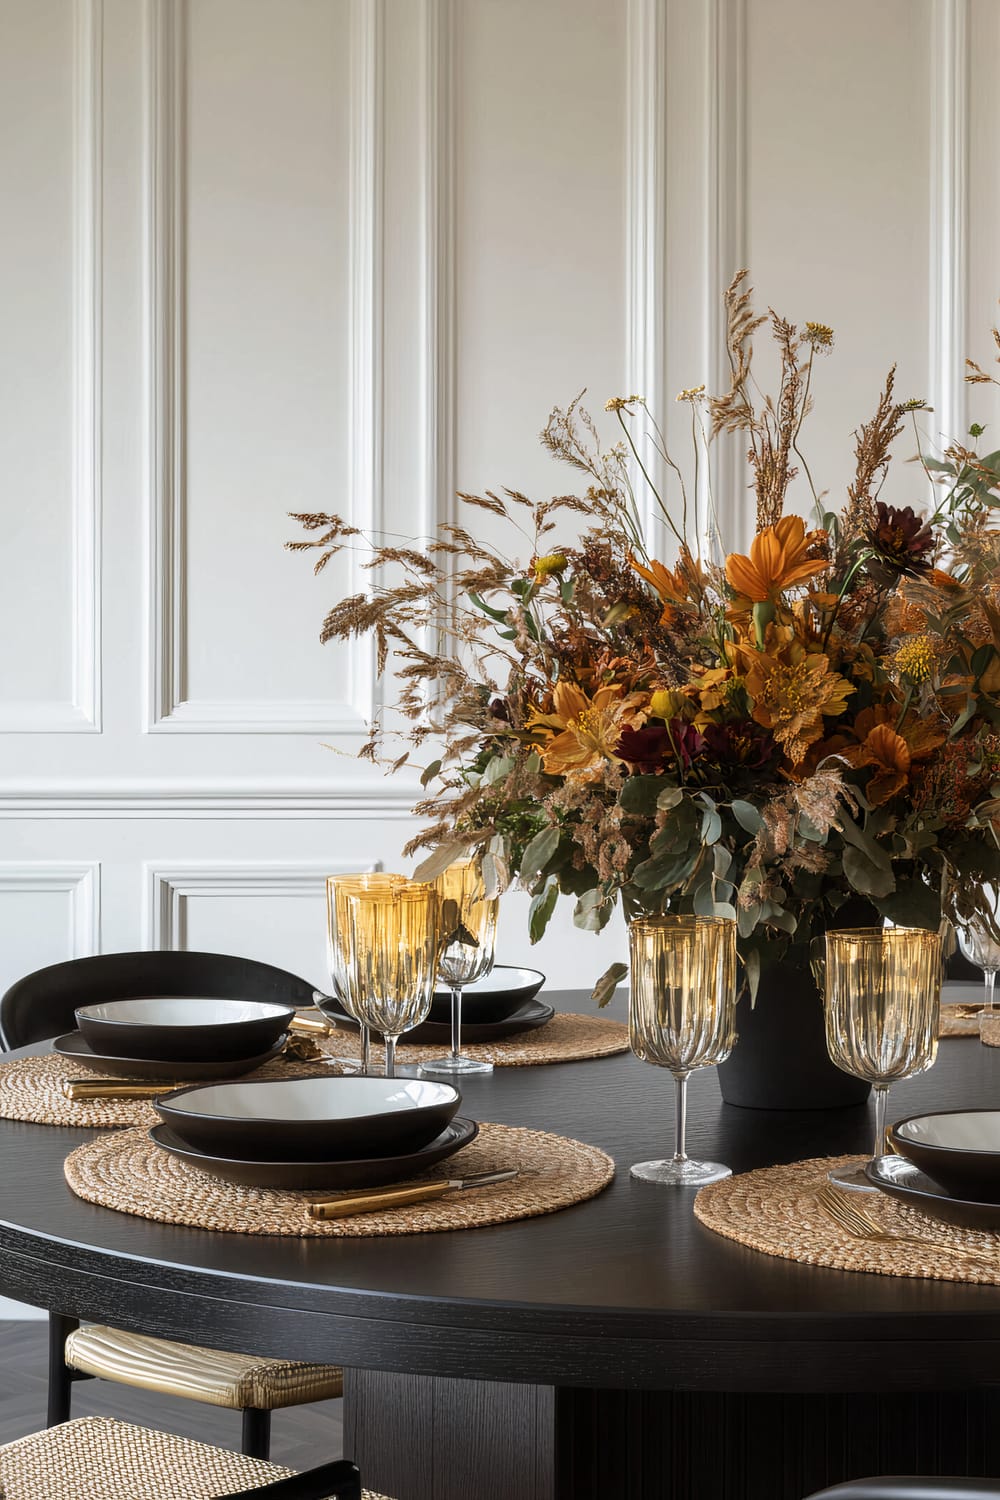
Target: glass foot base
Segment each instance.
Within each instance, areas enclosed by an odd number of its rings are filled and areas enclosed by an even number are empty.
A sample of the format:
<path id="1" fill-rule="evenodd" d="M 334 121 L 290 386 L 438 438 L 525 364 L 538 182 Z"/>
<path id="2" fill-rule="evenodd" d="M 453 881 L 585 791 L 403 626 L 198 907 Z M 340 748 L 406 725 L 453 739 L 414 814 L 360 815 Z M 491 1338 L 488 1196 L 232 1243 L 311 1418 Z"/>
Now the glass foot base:
<path id="1" fill-rule="evenodd" d="M 864 1169 L 871 1158 L 860 1157 L 828 1172 L 828 1180 L 838 1187 L 850 1191 L 876 1194 L 880 1191 L 872 1185 L 864 1175 Z"/>
<path id="2" fill-rule="evenodd" d="M 689 1159 L 679 1161 L 665 1159 L 637 1163 L 630 1168 L 630 1175 L 638 1179 L 669 1186 L 699 1187 L 731 1176 L 731 1168 L 720 1163 L 696 1161 Z"/>
<path id="3" fill-rule="evenodd" d="M 344 1076 L 356 1076 L 363 1073 L 363 1065 L 360 1059 L 351 1057 L 326 1055 L 322 1060 L 336 1066 Z"/>
<path id="4" fill-rule="evenodd" d="M 493 1064 L 474 1060 L 460 1054 L 429 1060 L 420 1064 L 420 1072 L 421 1076 L 449 1078 L 492 1073 Z"/>

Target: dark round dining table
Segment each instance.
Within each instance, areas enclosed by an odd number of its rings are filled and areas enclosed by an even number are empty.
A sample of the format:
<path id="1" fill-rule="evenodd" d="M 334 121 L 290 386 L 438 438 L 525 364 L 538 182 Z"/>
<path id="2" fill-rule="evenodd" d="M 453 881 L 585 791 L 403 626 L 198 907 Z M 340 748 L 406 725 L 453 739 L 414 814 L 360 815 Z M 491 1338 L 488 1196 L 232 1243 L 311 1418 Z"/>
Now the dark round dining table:
<path id="1" fill-rule="evenodd" d="M 557 1131 L 604 1148 L 618 1164 L 615 1182 L 595 1199 L 551 1215 L 475 1231 L 339 1240 L 236 1235 L 162 1225 L 83 1203 L 64 1184 L 63 1159 L 90 1131 L 0 1121 L 0 1292 L 57 1313 L 222 1348 L 345 1366 L 345 1445 L 371 1487 L 404 1500 L 654 1500 L 797 1500 L 832 1480 L 876 1472 L 1000 1474 L 1000 1292 L 994 1287 L 836 1271 L 766 1256 L 715 1235 L 694 1219 L 691 1194 L 630 1179 L 629 1163 L 670 1150 L 673 1081 L 627 1055 L 578 1063 L 502 1070 L 465 1082 L 463 1111 L 478 1118 Z M 691 1079 L 688 1148 L 743 1171 L 766 1164 L 864 1150 L 870 1142 L 870 1110 L 759 1112 L 722 1105 L 715 1076 L 710 1069 Z M 927 1108 L 1000 1107 L 1000 1052 L 971 1039 L 948 1039 L 929 1073 L 892 1089 L 890 1119 Z M 565 992 L 551 997 L 560 1009 L 588 1010 L 589 997 Z"/>

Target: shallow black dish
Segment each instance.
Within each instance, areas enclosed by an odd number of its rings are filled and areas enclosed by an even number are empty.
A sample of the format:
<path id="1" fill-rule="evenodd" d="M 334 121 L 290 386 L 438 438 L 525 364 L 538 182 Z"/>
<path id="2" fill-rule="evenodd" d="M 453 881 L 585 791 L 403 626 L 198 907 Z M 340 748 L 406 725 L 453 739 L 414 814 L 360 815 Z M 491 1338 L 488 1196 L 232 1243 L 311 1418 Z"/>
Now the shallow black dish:
<path id="1" fill-rule="evenodd" d="M 535 997 L 545 982 L 545 976 L 536 970 L 496 964 L 488 976 L 462 990 L 462 1007 L 463 1023 L 476 1024 L 488 1024 L 503 1021 Z M 428 1020 L 433 1024 L 450 1025 L 451 1003 L 450 990 L 439 987 L 435 990 Z"/>
<path id="2" fill-rule="evenodd" d="M 865 1175 L 875 1187 L 927 1215 L 942 1222 L 961 1227 L 995 1232 L 1000 1230 L 1000 1204 L 966 1199 L 951 1194 L 904 1157 L 888 1155 L 870 1162 L 865 1168 Z"/>
<path id="3" fill-rule="evenodd" d="M 271 1003 L 206 997 L 149 996 L 81 1006 L 75 1010 L 77 1025 L 93 1051 L 121 1057 L 178 1061 L 226 1061 L 258 1056 L 274 1044 L 279 1036 L 287 1031 L 295 1012 L 292 1006 Z"/>
<path id="4" fill-rule="evenodd" d="M 495 1042 L 514 1035 L 543 1027 L 550 1022 L 555 1014 L 554 1008 L 536 1000 L 526 1002 L 504 1020 L 492 1023 L 466 1024 L 463 1017 L 462 1038 L 464 1044 Z M 450 1048 L 451 1037 L 450 1023 L 439 1023 L 429 1020 L 403 1035 L 400 1040 L 403 1045 L 423 1045 Z M 344 1012 L 337 1002 L 327 1001 L 323 1008 L 328 1017 L 339 1027 L 355 1032 L 359 1030 L 358 1023 Z"/>
<path id="5" fill-rule="evenodd" d="M 323 1161 L 250 1161 L 212 1155 L 187 1145 L 164 1124 L 153 1126 L 149 1133 L 152 1140 L 161 1148 L 199 1170 L 218 1178 L 247 1186 L 288 1190 L 321 1189 L 348 1190 L 379 1186 L 406 1180 L 448 1158 L 473 1140 L 478 1132 L 477 1123 L 456 1116 L 441 1134 L 415 1152 L 371 1159 Z"/>
<path id="6" fill-rule="evenodd" d="M 890 1137 L 895 1150 L 952 1193 L 961 1198 L 992 1202 L 1000 1202 L 1000 1110 L 958 1110 L 915 1115 L 896 1123 L 891 1130 Z"/>
<path id="7" fill-rule="evenodd" d="M 231 1060 L 165 1061 L 157 1059 L 129 1058 L 101 1054 L 94 1051 L 79 1032 L 72 1032 L 53 1039 L 53 1050 L 60 1055 L 70 1059 L 100 1076 L 179 1083 L 235 1078 L 253 1071 L 281 1053 L 288 1035 L 283 1033 L 268 1050 L 256 1056 Z"/>
<path id="8" fill-rule="evenodd" d="M 153 1101 L 155 1110 L 181 1140 L 203 1152 L 246 1160 L 323 1161 L 378 1157 L 417 1151 L 440 1134 L 458 1110 L 462 1095 L 452 1085 L 424 1079 L 332 1076 L 211 1084 L 177 1090 Z"/>

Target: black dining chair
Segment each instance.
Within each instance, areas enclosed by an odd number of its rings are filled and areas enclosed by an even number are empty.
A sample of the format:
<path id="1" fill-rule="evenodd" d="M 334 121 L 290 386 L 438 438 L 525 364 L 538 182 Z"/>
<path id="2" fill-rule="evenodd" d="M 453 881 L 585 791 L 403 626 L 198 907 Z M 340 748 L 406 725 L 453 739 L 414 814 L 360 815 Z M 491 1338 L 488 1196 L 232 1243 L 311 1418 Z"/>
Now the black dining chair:
<path id="1" fill-rule="evenodd" d="M 996 1500 L 1000 1495 L 1000 1479 L 958 1478 L 880 1477 L 851 1481 L 833 1486 L 811 1496 L 807 1500 Z"/>
<path id="2" fill-rule="evenodd" d="M 242 1452 L 261 1459 L 269 1457 L 271 1411 L 341 1396 L 343 1371 L 338 1367 L 227 1353 L 77 1321 L 58 1313 L 49 1313 L 48 1425 L 69 1420 L 73 1380 L 95 1377 L 242 1412 Z M 52 965 L 19 979 L 0 999 L 0 1047 L 7 1050 L 43 1041 L 75 1027 L 74 1009 L 89 1002 L 149 995 L 227 997 L 275 1002 L 301 1007 L 312 1005 L 314 988 L 308 981 L 271 965 L 240 957 L 200 952 L 146 951 L 100 955 Z"/>
<path id="3" fill-rule="evenodd" d="M 301 1473 L 196 1441 L 123 1423 L 111 1418 L 81 1418 L 0 1446 L 0 1500 L 113 1500 L 141 1495 L 144 1500 L 317 1500 L 389 1500 L 362 1490 L 359 1470 L 348 1460 L 335 1461 Z"/>

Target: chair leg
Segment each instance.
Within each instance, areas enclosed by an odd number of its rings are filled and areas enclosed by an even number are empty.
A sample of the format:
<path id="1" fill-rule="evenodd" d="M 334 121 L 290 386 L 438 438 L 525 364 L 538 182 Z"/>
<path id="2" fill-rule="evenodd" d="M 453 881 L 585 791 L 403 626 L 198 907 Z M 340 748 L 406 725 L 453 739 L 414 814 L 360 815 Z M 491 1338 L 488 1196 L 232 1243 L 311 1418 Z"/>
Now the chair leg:
<path id="1" fill-rule="evenodd" d="M 47 1426 L 51 1427 L 69 1420 L 71 1408 L 71 1392 L 73 1375 L 65 1360 L 65 1346 L 68 1336 L 78 1328 L 78 1320 L 50 1311 L 48 1319 L 48 1381 Z"/>
<path id="2" fill-rule="evenodd" d="M 242 1434 L 241 1449 L 245 1455 L 267 1461 L 270 1455 L 270 1442 L 271 1414 L 269 1410 L 250 1408 L 243 1408 L 242 1413 Z"/>

